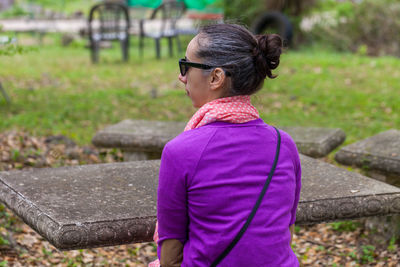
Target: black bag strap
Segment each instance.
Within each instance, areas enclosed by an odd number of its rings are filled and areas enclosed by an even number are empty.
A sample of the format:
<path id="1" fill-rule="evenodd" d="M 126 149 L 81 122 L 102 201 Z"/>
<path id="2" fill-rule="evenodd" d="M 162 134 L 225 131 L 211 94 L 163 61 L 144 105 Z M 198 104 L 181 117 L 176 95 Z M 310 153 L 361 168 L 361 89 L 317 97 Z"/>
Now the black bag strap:
<path id="1" fill-rule="evenodd" d="M 275 171 L 279 156 L 280 150 L 281 141 L 281 137 L 280 133 L 278 129 L 274 127 L 277 133 L 278 138 L 276 152 L 274 161 L 270 172 L 262 190 L 250 214 L 245 223 L 233 240 L 228 246 L 216 259 L 211 265 L 211 267 L 216 267 L 230 252 L 238 242 L 241 238 L 249 226 L 257 211 L 269 186 L 272 177 Z"/>

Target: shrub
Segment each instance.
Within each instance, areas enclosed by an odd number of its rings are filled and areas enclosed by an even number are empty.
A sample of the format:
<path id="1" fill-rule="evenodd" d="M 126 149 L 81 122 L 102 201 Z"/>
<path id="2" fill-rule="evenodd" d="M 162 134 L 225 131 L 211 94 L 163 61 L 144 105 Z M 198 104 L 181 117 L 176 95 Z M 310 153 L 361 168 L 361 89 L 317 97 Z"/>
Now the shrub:
<path id="1" fill-rule="evenodd" d="M 377 56 L 382 55 L 391 55 L 400 56 L 400 2 L 393 0 L 364 0 L 358 3 L 348 1 L 337 4 L 333 10 L 327 10 L 317 13 L 303 21 L 302 28 L 310 33 L 313 39 L 329 45 L 339 50 L 348 50 Z"/>
<path id="2" fill-rule="evenodd" d="M 254 18 L 261 14 L 265 9 L 264 5 L 262 1 L 256 0 L 224 0 L 219 2 L 219 6 L 224 9 L 224 15 L 227 20 L 231 22 L 243 24 L 250 26 Z"/>
<path id="3" fill-rule="evenodd" d="M 314 4 L 315 0 L 304 0 L 300 1 L 296 0 L 284 0 L 286 1 L 278 0 L 218 0 L 218 5 L 224 9 L 224 13 L 226 20 L 241 23 L 246 25 L 251 26 L 254 21 L 258 16 L 267 11 L 277 11 L 282 12 L 289 16 L 293 24 L 297 24 L 299 17 L 307 12 Z"/>

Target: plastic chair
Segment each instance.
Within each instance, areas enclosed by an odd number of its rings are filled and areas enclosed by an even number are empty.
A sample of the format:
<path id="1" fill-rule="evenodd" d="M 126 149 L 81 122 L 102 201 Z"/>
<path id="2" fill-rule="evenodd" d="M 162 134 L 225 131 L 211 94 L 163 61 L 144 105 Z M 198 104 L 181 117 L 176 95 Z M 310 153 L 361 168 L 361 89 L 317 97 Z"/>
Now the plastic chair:
<path id="1" fill-rule="evenodd" d="M 91 8 L 88 22 L 89 26 L 89 35 L 91 54 L 92 62 L 94 63 L 98 62 L 100 45 L 102 41 L 112 41 L 116 40 L 120 41 L 123 60 L 127 61 L 129 57 L 129 33 L 130 21 L 128 9 L 124 4 L 112 2 L 106 2 L 95 5 Z"/>
<path id="2" fill-rule="evenodd" d="M 147 37 L 154 39 L 156 48 L 156 56 L 158 59 L 161 58 L 161 38 L 168 38 L 169 54 L 171 56 L 173 56 L 173 39 L 175 39 L 177 43 L 178 51 L 181 51 L 181 47 L 179 39 L 179 33 L 176 27 L 177 20 L 181 18 L 187 8 L 183 2 L 169 1 L 163 3 L 158 7 L 154 10 L 149 20 L 141 20 L 139 25 L 140 29 L 139 36 L 139 51 L 141 56 L 143 56 L 144 38 Z M 145 28 L 145 24 L 150 21 L 152 21 L 153 28 L 149 30 Z"/>

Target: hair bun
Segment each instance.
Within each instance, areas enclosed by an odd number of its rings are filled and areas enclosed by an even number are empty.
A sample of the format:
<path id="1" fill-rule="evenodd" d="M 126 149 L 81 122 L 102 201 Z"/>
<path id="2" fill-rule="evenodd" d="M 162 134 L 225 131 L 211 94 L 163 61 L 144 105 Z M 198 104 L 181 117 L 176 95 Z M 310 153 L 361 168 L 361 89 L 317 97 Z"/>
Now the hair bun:
<path id="1" fill-rule="evenodd" d="M 270 78 L 274 78 L 277 76 L 272 74 L 271 70 L 275 69 L 279 66 L 280 60 L 280 56 L 282 52 L 283 43 L 281 37 L 276 34 L 266 34 L 264 35 L 256 35 L 257 45 L 254 50 L 254 54 L 255 58 L 256 68 L 260 74 L 264 79 L 267 75 Z"/>

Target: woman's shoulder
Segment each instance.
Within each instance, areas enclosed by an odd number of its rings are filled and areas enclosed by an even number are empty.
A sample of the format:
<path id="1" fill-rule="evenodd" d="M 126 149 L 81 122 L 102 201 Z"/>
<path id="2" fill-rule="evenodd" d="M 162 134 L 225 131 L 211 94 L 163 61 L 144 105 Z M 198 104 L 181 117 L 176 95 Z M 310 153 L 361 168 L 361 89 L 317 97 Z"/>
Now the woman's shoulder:
<path id="1" fill-rule="evenodd" d="M 294 149 L 295 147 L 297 152 L 297 150 L 296 145 L 294 140 L 293 139 L 290 135 L 290 134 L 285 131 L 281 129 L 279 129 L 280 135 L 281 135 L 282 143 Z"/>
<path id="2" fill-rule="evenodd" d="M 268 132 L 269 137 L 270 135 L 270 140 L 275 140 L 272 142 L 277 142 L 278 138 L 277 129 L 279 132 L 279 134 L 281 138 L 281 150 L 284 149 L 289 157 L 292 158 L 293 162 L 297 165 L 299 161 L 299 155 L 297 147 L 295 142 L 289 133 L 275 126 L 264 123 L 264 127 L 265 132 Z"/>
<path id="3" fill-rule="evenodd" d="M 167 143 L 164 148 L 164 152 L 166 149 L 170 153 L 181 156 L 190 153 L 192 154 L 204 148 L 215 133 L 216 129 L 211 127 L 202 127 L 198 128 L 183 132 Z"/>
<path id="4" fill-rule="evenodd" d="M 290 134 L 285 131 L 281 129 L 276 126 L 271 125 L 266 123 L 262 121 L 258 124 L 263 127 L 270 132 L 270 134 L 277 137 L 277 131 L 275 130 L 278 130 L 281 137 L 281 143 L 284 145 L 288 146 L 291 150 L 295 150 L 297 152 L 296 144 L 295 143 L 293 139 L 290 135 Z"/>
<path id="5" fill-rule="evenodd" d="M 285 149 L 292 160 L 294 165 L 296 166 L 300 166 L 300 161 L 299 154 L 296 143 L 295 142 L 291 136 L 286 132 L 283 130 L 279 129 L 279 130 L 281 137 L 281 146 Z"/>

